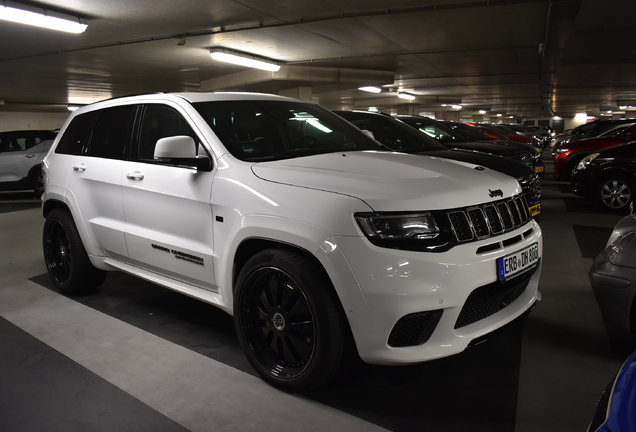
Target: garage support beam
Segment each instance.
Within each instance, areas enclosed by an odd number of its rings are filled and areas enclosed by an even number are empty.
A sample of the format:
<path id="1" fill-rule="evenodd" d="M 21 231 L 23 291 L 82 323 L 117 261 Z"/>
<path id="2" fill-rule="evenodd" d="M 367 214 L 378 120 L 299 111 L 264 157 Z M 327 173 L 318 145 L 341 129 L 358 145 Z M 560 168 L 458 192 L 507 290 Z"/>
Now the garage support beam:
<path id="1" fill-rule="evenodd" d="M 293 87 L 312 87 L 320 83 L 349 83 L 353 86 L 362 83 L 361 85 L 377 85 L 392 84 L 395 78 L 393 71 L 364 70 L 341 68 L 336 68 L 290 65 L 285 65 L 277 72 L 272 72 L 257 70 L 250 70 L 201 81 L 201 91 L 213 91 L 230 90 L 248 85 L 271 81 L 287 81 L 307 84 L 307 86 L 300 84 Z"/>

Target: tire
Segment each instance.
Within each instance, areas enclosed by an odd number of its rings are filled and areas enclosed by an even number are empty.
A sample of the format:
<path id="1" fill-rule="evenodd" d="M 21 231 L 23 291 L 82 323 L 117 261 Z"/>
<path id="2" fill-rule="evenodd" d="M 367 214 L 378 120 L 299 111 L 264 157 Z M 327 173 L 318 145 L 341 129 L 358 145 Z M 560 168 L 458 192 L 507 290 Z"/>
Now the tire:
<path id="1" fill-rule="evenodd" d="M 31 175 L 31 184 L 33 189 L 35 193 L 38 198 L 41 197 L 44 191 L 44 182 L 42 170 L 38 169 Z"/>
<path id="2" fill-rule="evenodd" d="M 236 330 L 243 349 L 250 363 L 265 381 L 286 391 L 303 391 L 321 386 L 334 379 L 346 364 L 349 327 L 332 284 L 322 268 L 307 257 L 288 250 L 272 248 L 260 252 L 250 258 L 238 276 L 234 301 L 234 317 Z"/>
<path id="3" fill-rule="evenodd" d="M 632 182 L 629 180 L 619 175 L 606 177 L 599 182 L 596 191 L 596 197 L 599 203 L 606 209 L 615 212 L 627 212 L 633 199 L 633 196 L 636 191 Z"/>
<path id="4" fill-rule="evenodd" d="M 71 214 L 66 209 L 54 209 L 48 215 L 44 224 L 43 237 L 43 248 L 45 261 L 48 273 L 55 286 L 64 294 L 78 294 L 92 290 L 102 284 L 106 277 L 107 272 L 97 269 L 92 265 L 86 252 Z"/>

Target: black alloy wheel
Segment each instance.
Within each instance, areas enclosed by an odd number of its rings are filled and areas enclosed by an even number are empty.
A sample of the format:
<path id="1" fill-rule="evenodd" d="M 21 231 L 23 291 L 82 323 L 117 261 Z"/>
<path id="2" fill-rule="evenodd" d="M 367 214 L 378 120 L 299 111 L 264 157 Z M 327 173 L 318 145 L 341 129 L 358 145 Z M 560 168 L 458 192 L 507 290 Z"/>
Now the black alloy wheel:
<path id="1" fill-rule="evenodd" d="M 38 198 L 43 195 L 44 189 L 44 177 L 42 171 L 38 169 L 33 175 L 32 178 L 32 186 L 35 193 Z"/>
<path id="2" fill-rule="evenodd" d="M 46 266 L 51 280 L 60 291 L 66 294 L 75 294 L 89 290 L 101 285 L 105 279 L 106 272 L 95 268 L 91 263 L 86 252 L 72 217 L 68 211 L 63 209 L 54 209 L 48 215 L 44 224 L 43 239 L 43 249 Z"/>
<path id="3" fill-rule="evenodd" d="M 286 390 L 296 391 L 307 390 L 325 384 L 336 376 L 344 365 L 345 343 L 348 328 L 332 285 L 322 268 L 306 257 L 283 249 L 270 249 L 258 253 L 249 260 L 240 273 L 234 303 L 235 323 L 241 344 L 250 363 L 263 378 L 270 383 Z"/>
<path id="4" fill-rule="evenodd" d="M 626 212 L 633 199 L 634 187 L 631 181 L 619 176 L 610 176 L 601 181 L 597 189 L 597 197 L 599 201 L 605 208 L 615 212 Z"/>

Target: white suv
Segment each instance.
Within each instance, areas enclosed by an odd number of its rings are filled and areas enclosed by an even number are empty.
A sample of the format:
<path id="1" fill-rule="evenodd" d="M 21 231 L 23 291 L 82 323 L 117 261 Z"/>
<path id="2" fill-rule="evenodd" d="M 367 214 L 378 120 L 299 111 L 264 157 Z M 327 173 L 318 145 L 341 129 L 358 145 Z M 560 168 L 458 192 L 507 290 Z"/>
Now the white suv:
<path id="1" fill-rule="evenodd" d="M 233 314 L 239 340 L 253 367 L 270 383 L 293 391 L 311 388 L 328 382 L 342 369 L 351 348 L 366 362 L 376 364 L 408 364 L 460 353 L 472 342 L 527 312 L 541 298 L 538 289 L 543 235 L 531 217 L 521 189 L 515 179 L 482 167 L 456 161 L 384 151 L 380 144 L 340 117 L 312 103 L 277 96 L 243 93 L 146 95 L 105 101 L 76 110 L 65 124 L 43 164 L 45 175 L 43 248 L 50 277 L 64 294 L 94 288 L 103 282 L 107 271 L 120 270 L 207 302 Z"/>

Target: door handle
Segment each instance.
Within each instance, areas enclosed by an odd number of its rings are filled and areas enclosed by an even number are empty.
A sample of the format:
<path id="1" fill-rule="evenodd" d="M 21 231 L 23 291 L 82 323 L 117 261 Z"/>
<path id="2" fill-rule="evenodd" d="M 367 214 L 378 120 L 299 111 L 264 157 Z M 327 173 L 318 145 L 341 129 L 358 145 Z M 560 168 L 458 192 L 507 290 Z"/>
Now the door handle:
<path id="1" fill-rule="evenodd" d="M 25 155 L 25 158 L 30 158 L 28 159 L 35 157 L 35 155 L 33 154 L 29 154 Z"/>
<path id="2" fill-rule="evenodd" d="M 82 163 L 78 163 L 73 165 L 73 169 L 76 171 L 83 172 L 85 171 L 87 167 L 86 165 Z"/>
<path id="3" fill-rule="evenodd" d="M 134 172 L 125 174 L 128 179 L 135 180 L 141 180 L 145 177 L 144 176 L 141 172 L 137 171 Z"/>

